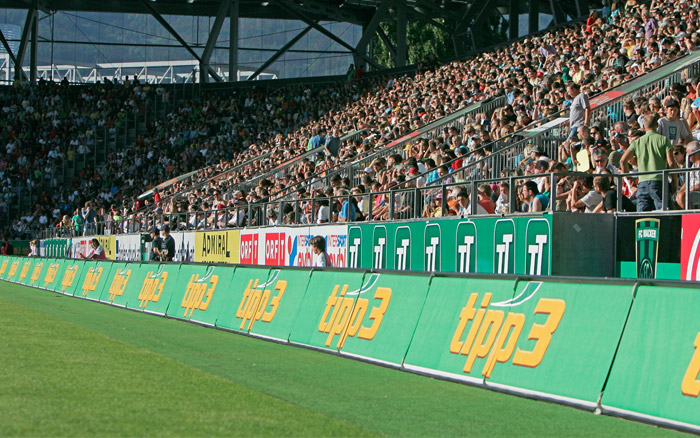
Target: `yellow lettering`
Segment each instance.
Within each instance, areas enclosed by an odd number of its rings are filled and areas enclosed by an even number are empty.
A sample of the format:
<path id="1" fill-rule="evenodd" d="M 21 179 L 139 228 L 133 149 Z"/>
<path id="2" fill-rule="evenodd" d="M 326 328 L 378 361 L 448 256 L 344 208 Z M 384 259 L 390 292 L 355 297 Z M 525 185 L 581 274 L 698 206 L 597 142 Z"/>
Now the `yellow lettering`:
<path id="1" fill-rule="evenodd" d="M 372 325 L 368 328 L 362 327 L 359 332 L 358 337 L 363 339 L 370 340 L 374 338 L 382 322 L 384 314 L 388 308 L 391 299 L 392 291 L 390 288 L 382 287 L 377 287 L 374 298 L 382 301 L 381 306 L 373 308 L 370 314 L 369 319 L 373 321 Z"/>
<path id="2" fill-rule="evenodd" d="M 700 381 L 697 380 L 700 373 L 700 333 L 697 334 L 694 344 L 695 350 L 683 379 L 681 387 L 682 393 L 684 396 L 697 397 L 700 395 Z"/>
<path id="3" fill-rule="evenodd" d="M 535 367 L 540 364 L 547 349 L 551 341 L 552 334 L 556 331 L 565 311 L 565 301 L 558 299 L 541 299 L 538 304 L 535 310 L 535 314 L 545 314 L 549 315 L 544 324 L 533 324 L 528 336 L 528 340 L 538 340 L 532 352 L 524 351 L 518 348 L 513 358 L 513 364 L 521 366 L 531 367 Z"/>
<path id="4" fill-rule="evenodd" d="M 468 322 L 472 320 L 476 314 L 475 305 L 479 293 L 472 293 L 470 296 L 466 305 L 462 310 L 460 314 L 460 321 L 452 339 L 450 346 L 450 352 L 454 354 L 459 354 L 464 344 L 461 340 Z"/>
<path id="5" fill-rule="evenodd" d="M 501 330 L 484 368 L 482 374 L 484 377 L 489 378 L 497 362 L 504 363 L 509 360 L 514 350 L 525 323 L 525 315 L 516 313 L 508 313 L 503 327 Z"/>

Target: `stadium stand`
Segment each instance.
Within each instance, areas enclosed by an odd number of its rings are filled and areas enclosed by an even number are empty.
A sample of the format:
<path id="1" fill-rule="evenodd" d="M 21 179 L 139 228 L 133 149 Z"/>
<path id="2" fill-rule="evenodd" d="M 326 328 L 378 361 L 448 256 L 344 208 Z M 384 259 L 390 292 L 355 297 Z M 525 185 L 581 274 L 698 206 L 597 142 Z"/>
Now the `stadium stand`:
<path id="1" fill-rule="evenodd" d="M 681 117 L 696 127 L 695 82 L 673 79 L 673 89 L 666 89 L 655 82 L 653 87 L 629 89 L 635 78 L 662 70 L 662 66 L 681 63 L 696 52 L 699 41 L 697 2 L 654 2 L 650 6 L 627 2 L 624 8 L 613 7 L 600 16 L 594 10 L 585 23 L 572 25 L 464 60 L 421 70 L 412 75 L 364 79 L 355 77 L 335 86 L 314 90 L 300 86 L 283 88 L 269 95 L 262 91 L 216 95 L 182 103 L 135 143 L 134 174 L 127 177 L 129 190 L 104 191 L 96 199 L 101 216 L 117 232 L 149 229 L 168 215 L 180 216 L 176 228 L 195 229 L 264 224 L 271 209 L 281 223 L 300 223 L 342 219 L 343 211 L 357 210 L 345 220 L 415 217 L 422 212 L 431 215 L 486 213 L 521 210 L 515 197 L 506 203 L 500 189 L 505 180 L 488 182 L 487 186 L 472 184 L 452 190 L 452 184 L 481 179 L 511 178 L 527 174 L 591 169 L 595 163 L 577 159 L 582 151 L 589 157 L 597 145 L 605 150 L 613 164 L 629 143 L 639 122 L 626 114 L 631 104 L 601 105 L 587 121 L 594 133 L 583 128 L 569 141 L 569 126 L 560 119 L 575 100 L 568 85 L 576 84 L 582 95 L 591 98 L 606 91 L 624 89 L 612 98 L 637 93 L 633 111 L 661 113 L 665 108 L 654 99 L 672 93 L 682 107 Z M 207 164 L 206 168 L 155 193 L 153 204 L 135 199 L 136 191 L 154 186 L 154 179 L 188 172 Z M 124 155 L 115 155 L 103 177 L 105 185 L 124 176 Z M 36 230 L 35 222 L 20 219 L 12 231 Z M 574 207 L 582 196 L 578 188 L 592 190 L 592 184 L 576 184 Z M 537 177 L 539 191 L 548 191 L 547 177 Z M 418 188 L 440 184 L 442 188 L 411 195 Z M 79 206 L 66 202 L 59 208 L 62 215 Z M 635 180 L 628 178 L 626 193 L 633 198 Z M 439 208 L 433 208 L 438 195 L 442 195 Z M 536 144 L 546 136 L 547 147 Z M 686 202 L 676 182 L 679 193 L 676 198 Z M 481 107 L 489 102 L 499 103 L 488 108 Z M 556 201 L 566 201 L 560 191 Z M 555 202 L 556 209 L 564 208 L 562 202 Z M 612 123 L 616 132 L 606 129 Z"/>

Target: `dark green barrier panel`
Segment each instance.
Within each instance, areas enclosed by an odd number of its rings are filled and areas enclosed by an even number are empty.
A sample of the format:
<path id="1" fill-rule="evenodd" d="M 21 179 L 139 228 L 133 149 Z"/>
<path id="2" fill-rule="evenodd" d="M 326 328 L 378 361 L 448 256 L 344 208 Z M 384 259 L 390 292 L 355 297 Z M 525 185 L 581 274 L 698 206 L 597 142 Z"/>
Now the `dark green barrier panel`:
<path id="1" fill-rule="evenodd" d="M 125 295 L 127 295 L 126 306 L 133 309 L 160 315 L 165 315 L 169 305 L 171 297 L 179 281 L 180 264 L 141 264 L 138 272 L 132 274 L 132 278 L 129 282 Z"/>
<path id="2" fill-rule="evenodd" d="M 141 263 L 133 263 L 113 262 L 111 271 L 105 279 L 104 286 L 101 291 L 99 297 L 99 301 L 121 307 L 126 307 L 127 297 L 125 293 L 128 287 L 133 285 L 132 279 L 137 275 L 133 275 L 141 269 Z M 138 291 L 134 297 L 136 299 Z"/>
<path id="3" fill-rule="evenodd" d="M 33 262 L 38 259 L 32 258 L 24 258 L 20 264 L 19 273 L 17 279 L 18 283 L 25 284 L 29 284 L 31 277 L 31 271 L 34 263 Z"/>
<path id="4" fill-rule="evenodd" d="M 405 368 L 438 375 L 445 375 L 478 384 L 482 383 L 482 371 L 485 366 L 487 352 L 478 351 L 472 354 L 472 344 L 482 344 L 484 339 L 477 342 L 481 323 L 489 303 L 503 303 L 513 298 L 513 280 L 493 280 L 437 277 L 432 280 L 426 301 L 405 361 Z M 478 324 L 468 320 L 470 315 Z M 481 334 L 480 338 L 485 338 L 485 334 Z"/>
<path id="5" fill-rule="evenodd" d="M 70 240 L 66 238 L 60 238 L 56 239 L 47 239 L 42 242 L 43 248 L 43 254 L 45 257 L 62 258 L 67 256 L 68 252 L 69 244 Z"/>
<path id="6" fill-rule="evenodd" d="M 65 267 L 62 277 L 60 277 L 60 283 L 56 289 L 56 291 L 67 295 L 75 295 L 76 291 L 80 291 L 80 286 L 82 283 L 81 279 L 85 268 L 85 260 L 68 260 Z"/>
<path id="7" fill-rule="evenodd" d="M 254 319 L 255 312 L 260 303 L 260 299 L 264 289 L 270 289 L 267 281 L 269 277 L 270 268 L 253 268 L 238 266 L 235 270 L 231 283 L 230 289 L 227 293 L 227 298 L 223 304 L 217 317 L 216 326 L 240 332 L 248 333 L 250 326 Z"/>
<path id="8" fill-rule="evenodd" d="M 31 271 L 30 278 L 28 285 L 35 287 L 42 287 L 45 274 L 48 268 L 55 260 L 46 258 L 35 260 Z"/>
<path id="9" fill-rule="evenodd" d="M 79 285 L 76 291 L 75 295 L 88 299 L 98 301 L 109 278 L 112 270 L 112 261 L 86 261 L 84 272 Z"/>
<path id="10" fill-rule="evenodd" d="M 301 308 L 310 278 L 310 272 L 303 270 L 282 270 L 272 269 L 268 279 L 264 284 L 258 285 L 248 296 L 246 302 L 241 309 L 242 320 L 248 320 L 247 326 L 250 333 L 279 340 L 288 341 L 294 324 Z"/>
<path id="11" fill-rule="evenodd" d="M 628 285 L 539 282 L 519 282 L 513 301 L 496 306 L 493 300 L 489 308 L 501 314 L 494 313 L 498 320 L 503 319 L 499 333 L 492 345 L 482 375 L 488 378 L 487 385 L 492 382 L 524 390 L 519 392 L 545 393 L 567 402 L 594 408 L 602 389 L 616 350 L 632 300 L 632 288 Z"/>
<path id="12" fill-rule="evenodd" d="M 180 269 L 178 282 L 173 293 L 170 305 L 167 310 L 167 316 L 190 320 L 214 326 L 218 315 L 227 302 L 233 300 L 232 281 L 234 274 L 235 268 L 231 266 L 182 265 Z"/>
<path id="13" fill-rule="evenodd" d="M 364 272 L 313 271 L 303 302 L 292 329 L 290 337 L 290 342 L 333 350 L 337 350 L 342 346 L 358 294 L 363 284 Z"/>
<path id="14" fill-rule="evenodd" d="M 683 423 L 697 432 L 700 428 L 700 321 L 697 314 L 700 307 L 700 290 L 693 288 L 650 286 L 640 286 L 637 292 L 615 361 L 602 398 L 603 411 L 621 410 L 627 413 L 637 413 L 656 421 L 667 422 L 662 419 Z"/>
<path id="15" fill-rule="evenodd" d="M 401 365 L 408 348 L 426 298 L 430 278 L 426 276 L 373 273 L 365 275 L 363 287 L 357 294 L 357 298 L 342 345 L 341 354 L 372 359 L 397 365 Z"/>
<path id="16" fill-rule="evenodd" d="M 26 259 L 23 257 L 13 257 L 9 266 L 6 278 L 5 279 L 12 282 L 17 282 L 21 267 L 21 263 Z"/>

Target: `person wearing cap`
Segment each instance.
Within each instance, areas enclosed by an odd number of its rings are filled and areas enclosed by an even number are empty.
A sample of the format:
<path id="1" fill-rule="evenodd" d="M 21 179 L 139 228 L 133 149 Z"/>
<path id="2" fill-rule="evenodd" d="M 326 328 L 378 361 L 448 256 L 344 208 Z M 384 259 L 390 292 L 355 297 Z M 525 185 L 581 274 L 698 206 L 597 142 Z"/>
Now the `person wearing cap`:
<path id="1" fill-rule="evenodd" d="M 156 255 L 156 259 L 162 261 L 172 261 L 175 254 L 175 243 L 174 239 L 170 234 L 170 229 L 168 225 L 162 225 L 160 228 L 160 239 L 158 247 L 155 244 L 153 250 Z"/>
<path id="2" fill-rule="evenodd" d="M 683 145 L 693 140 L 692 134 L 686 120 L 680 118 L 680 106 L 678 101 L 669 97 L 664 103 L 666 116 L 660 119 L 658 123 L 658 132 L 664 136 L 670 141 L 672 145 Z"/>

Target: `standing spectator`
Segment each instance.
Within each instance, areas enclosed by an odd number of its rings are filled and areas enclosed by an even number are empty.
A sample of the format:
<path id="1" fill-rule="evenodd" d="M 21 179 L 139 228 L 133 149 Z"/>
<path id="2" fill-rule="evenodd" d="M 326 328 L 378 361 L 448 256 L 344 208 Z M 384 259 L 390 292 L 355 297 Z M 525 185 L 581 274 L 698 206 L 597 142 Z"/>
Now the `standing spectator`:
<path id="1" fill-rule="evenodd" d="M 663 171 L 667 166 L 671 168 L 675 167 L 672 151 L 672 146 L 669 140 L 657 132 L 658 122 L 655 115 L 645 116 L 644 123 L 645 135 L 635 140 L 621 158 L 621 165 L 624 173 L 628 173 L 628 162 L 633 157 L 637 157 L 637 167 L 640 172 L 659 172 L 655 174 L 640 175 L 636 194 L 637 200 L 637 211 L 650 211 L 654 209 L 659 210 L 663 208 L 662 197 Z"/>
<path id="2" fill-rule="evenodd" d="M 30 250 L 28 256 L 29 257 L 39 257 L 40 255 L 39 241 L 35 239 L 29 242 Z"/>
<path id="3" fill-rule="evenodd" d="M 161 261 L 172 261 L 175 254 L 175 242 L 173 238 L 170 234 L 170 229 L 168 225 L 163 225 L 160 230 L 160 247 L 156 252 L 159 256 Z"/>
<path id="4" fill-rule="evenodd" d="M 679 102 L 674 99 L 670 98 L 665 101 L 666 117 L 661 118 L 658 122 L 658 132 L 664 136 L 670 141 L 672 145 L 683 145 L 693 140 L 691 132 L 686 120 L 680 118 L 680 109 Z"/>
<path id="5" fill-rule="evenodd" d="M 591 110 L 588 95 L 580 91 L 580 85 L 572 82 L 567 82 L 566 87 L 567 92 L 572 99 L 569 121 L 570 129 L 569 139 L 576 138 L 578 129 L 581 126 L 588 126 L 590 122 Z"/>
<path id="6" fill-rule="evenodd" d="M 84 228 L 84 235 L 90 235 L 95 233 L 95 226 L 97 214 L 94 209 L 91 200 L 85 203 L 85 207 L 82 212 L 82 216 L 84 220 L 85 227 Z"/>
<path id="7" fill-rule="evenodd" d="M 82 215 L 81 214 L 80 208 L 76 208 L 74 212 L 74 215 L 72 219 L 72 223 L 74 227 L 74 230 L 75 236 L 81 236 L 83 231 L 84 219 Z"/>

